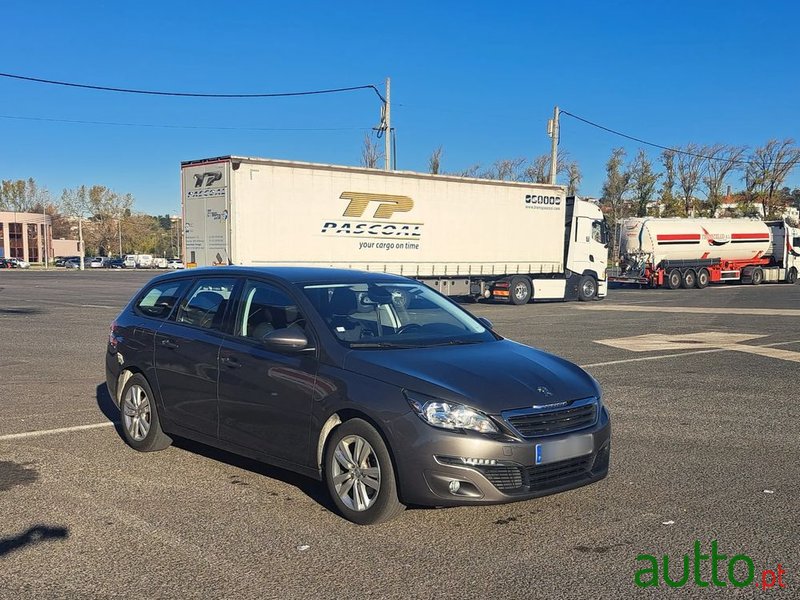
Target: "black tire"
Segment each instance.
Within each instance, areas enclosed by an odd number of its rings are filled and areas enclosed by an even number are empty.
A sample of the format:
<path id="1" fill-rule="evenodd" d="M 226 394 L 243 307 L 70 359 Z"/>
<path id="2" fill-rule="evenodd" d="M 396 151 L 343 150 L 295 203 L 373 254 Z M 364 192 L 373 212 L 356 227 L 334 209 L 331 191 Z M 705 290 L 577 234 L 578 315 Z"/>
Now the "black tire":
<path id="1" fill-rule="evenodd" d="M 664 284 L 667 288 L 672 290 L 677 289 L 681 286 L 682 280 L 682 275 L 679 269 L 672 269 L 667 273 L 667 277 Z"/>
<path id="2" fill-rule="evenodd" d="M 366 421 L 355 418 L 341 424 L 334 430 L 327 441 L 324 459 L 324 478 L 330 495 L 339 512 L 345 519 L 360 525 L 370 525 L 388 521 L 399 515 L 406 507 L 399 501 L 396 478 L 390 454 L 380 434 Z M 342 497 L 342 493 L 350 504 L 356 505 L 356 489 L 360 483 L 354 483 L 346 490 L 348 479 L 339 482 L 333 481 L 336 478 L 357 473 L 362 482 L 371 477 L 365 473 L 367 469 L 374 470 L 376 466 L 378 475 L 378 489 L 376 494 L 366 500 L 371 504 L 364 504 L 360 510 L 348 505 Z M 351 441 L 358 437 L 369 444 L 370 453 L 365 456 L 365 463 L 355 465 L 353 469 L 345 469 L 336 457 L 339 444 L 343 442 L 349 449 Z M 375 490 L 368 485 L 361 484 L 361 488 L 368 494 Z M 336 486 L 342 484 L 338 491 Z"/>
<path id="3" fill-rule="evenodd" d="M 710 275 L 708 269 L 702 268 L 697 272 L 696 282 L 696 286 L 698 289 L 702 289 L 706 288 L 709 284 L 710 280 Z"/>
<path id="4" fill-rule="evenodd" d="M 596 279 L 590 275 L 585 275 L 580 278 L 578 286 L 578 299 L 581 301 L 591 301 L 597 296 L 598 286 Z"/>
<path id="5" fill-rule="evenodd" d="M 786 283 L 790 284 L 792 285 L 796 283 L 798 279 L 798 272 L 796 268 L 792 266 L 787 274 Z"/>
<path id="6" fill-rule="evenodd" d="M 522 305 L 526 304 L 530 301 L 532 294 L 532 286 L 531 281 L 526 277 L 520 276 L 516 276 L 511 279 L 509 287 L 509 300 L 512 305 Z"/>
<path id="7" fill-rule="evenodd" d="M 764 275 L 763 271 L 759 266 L 752 271 L 751 280 L 751 285 L 760 285 L 764 279 Z"/>
<path id="8" fill-rule="evenodd" d="M 124 439 L 134 449 L 141 452 L 147 452 L 163 450 L 171 445 L 172 439 L 164 433 L 161 427 L 156 404 L 152 390 L 144 376 L 138 373 L 131 376 L 126 382 L 120 397 L 120 411 L 121 427 Z M 147 423 L 147 430 L 140 439 L 142 421 Z M 147 408 L 145 411 L 141 393 L 147 402 Z M 138 394 L 139 398 L 138 405 L 136 398 Z M 136 427 L 137 419 L 140 425 Z"/>
<path id="9" fill-rule="evenodd" d="M 688 269 L 683 272 L 681 284 L 684 289 L 691 289 L 695 288 L 697 280 L 696 272 L 692 269 Z"/>

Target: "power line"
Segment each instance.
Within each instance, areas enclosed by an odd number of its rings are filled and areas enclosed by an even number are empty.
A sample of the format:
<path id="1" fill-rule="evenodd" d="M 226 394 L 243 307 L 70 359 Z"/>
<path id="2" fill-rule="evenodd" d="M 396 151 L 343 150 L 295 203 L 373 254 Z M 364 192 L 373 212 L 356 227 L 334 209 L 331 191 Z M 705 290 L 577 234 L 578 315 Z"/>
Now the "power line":
<path id="1" fill-rule="evenodd" d="M 567 115 L 587 124 L 594 127 L 624 138 L 646 145 L 679 154 L 700 158 L 707 160 L 713 160 L 738 164 L 751 164 L 751 161 L 745 160 L 711 156 L 686 151 L 676 148 L 666 146 L 652 142 L 612 129 L 589 120 L 564 110 L 560 110 L 560 114 Z"/>
<path id="2" fill-rule="evenodd" d="M 91 90 L 133 94 L 176 97 L 217 98 L 266 98 L 307 96 L 339 93 L 370 89 L 374 91 L 381 101 L 385 104 L 386 100 L 375 85 L 371 84 L 356 86 L 293 92 L 263 93 L 205 93 L 131 89 L 53 80 L 7 73 L 0 73 L 0 77 L 38 83 Z"/>
<path id="3" fill-rule="evenodd" d="M 201 130 L 251 131 L 320 132 L 343 131 L 367 131 L 371 129 L 367 127 L 316 128 L 281 128 L 259 127 L 237 127 L 160 124 L 96 121 L 82 120 L 75 120 L 28 116 L 6 115 L 0 114 L 0 119 L 19 120 L 73 124 L 83 124 L 113 126 L 176 129 Z"/>

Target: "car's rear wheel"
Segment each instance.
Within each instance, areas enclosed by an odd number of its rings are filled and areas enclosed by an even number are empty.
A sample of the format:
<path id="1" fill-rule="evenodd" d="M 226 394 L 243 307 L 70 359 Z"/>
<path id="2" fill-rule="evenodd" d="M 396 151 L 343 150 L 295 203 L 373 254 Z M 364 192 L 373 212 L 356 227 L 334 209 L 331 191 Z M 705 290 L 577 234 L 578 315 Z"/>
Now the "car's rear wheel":
<path id="1" fill-rule="evenodd" d="M 335 429 L 327 442 L 324 463 L 325 480 L 332 500 L 343 517 L 357 524 L 366 525 L 388 521 L 404 510 L 405 506 L 399 501 L 393 464 L 388 450 L 380 434 L 368 423 L 361 419 L 350 419 Z"/>
<path id="2" fill-rule="evenodd" d="M 138 451 L 145 452 L 163 450 L 171 445 L 172 439 L 164 433 L 161 427 L 153 394 L 148 382 L 144 376 L 138 373 L 131 376 L 127 381 L 123 389 L 120 405 L 120 411 L 124 438 L 129 445 Z"/>

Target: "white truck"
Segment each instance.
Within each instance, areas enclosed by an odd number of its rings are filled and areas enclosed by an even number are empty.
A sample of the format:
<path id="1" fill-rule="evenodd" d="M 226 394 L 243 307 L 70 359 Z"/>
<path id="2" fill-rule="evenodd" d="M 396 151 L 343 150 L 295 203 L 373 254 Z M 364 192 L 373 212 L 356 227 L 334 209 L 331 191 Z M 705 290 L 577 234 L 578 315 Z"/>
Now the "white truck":
<path id="1" fill-rule="evenodd" d="M 418 279 L 447 295 L 504 300 L 516 305 L 539 300 L 588 300 L 605 297 L 608 238 L 606 225 L 598 205 L 566 196 L 563 187 L 546 185 L 252 158 L 228 156 L 182 163 L 182 201 L 185 232 L 183 251 L 187 267 L 212 265 L 313 266 L 347 268 L 394 273 Z"/>
<path id="2" fill-rule="evenodd" d="M 739 218 L 722 219 L 684 218 L 642 218 L 625 219 L 621 224 L 620 245 L 621 276 L 612 278 L 614 282 L 635 283 L 651 287 L 684 288 L 704 288 L 711 283 L 734 281 L 757 285 L 763 282 L 784 282 L 793 284 L 797 281 L 800 264 L 800 229 L 794 228 L 783 221 L 762 221 Z"/>

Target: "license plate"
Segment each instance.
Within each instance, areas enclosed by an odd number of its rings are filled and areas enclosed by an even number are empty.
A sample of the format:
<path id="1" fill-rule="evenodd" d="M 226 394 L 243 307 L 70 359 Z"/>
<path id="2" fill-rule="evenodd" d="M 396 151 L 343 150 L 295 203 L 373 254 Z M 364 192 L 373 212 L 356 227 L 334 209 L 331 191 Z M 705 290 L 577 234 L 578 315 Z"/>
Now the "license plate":
<path id="1" fill-rule="evenodd" d="M 564 439 L 547 442 L 539 443 L 535 445 L 535 464 L 538 465 L 561 461 L 589 454 L 593 451 L 594 445 L 593 435 L 589 434 L 585 434 L 569 437 Z"/>

